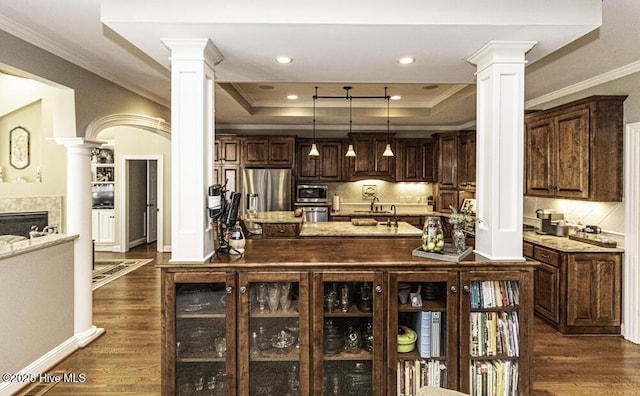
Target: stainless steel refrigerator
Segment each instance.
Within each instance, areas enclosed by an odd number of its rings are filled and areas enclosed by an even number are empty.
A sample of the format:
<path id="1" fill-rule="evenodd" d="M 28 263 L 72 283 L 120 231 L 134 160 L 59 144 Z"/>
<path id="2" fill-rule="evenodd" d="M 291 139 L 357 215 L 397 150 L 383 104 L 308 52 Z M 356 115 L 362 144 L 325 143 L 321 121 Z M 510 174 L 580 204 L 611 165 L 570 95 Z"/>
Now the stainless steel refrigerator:
<path id="1" fill-rule="evenodd" d="M 291 169 L 249 169 L 245 168 L 243 172 L 243 191 L 242 189 L 244 203 L 243 208 L 246 216 L 248 209 L 247 205 L 249 201 L 247 198 L 249 194 L 257 194 L 256 200 L 257 204 L 256 208 L 257 212 L 277 211 L 288 211 L 292 210 L 291 196 L 292 192 L 292 176 Z M 244 221 L 249 232 L 258 234 L 262 232 L 259 225 L 249 221 Z"/>

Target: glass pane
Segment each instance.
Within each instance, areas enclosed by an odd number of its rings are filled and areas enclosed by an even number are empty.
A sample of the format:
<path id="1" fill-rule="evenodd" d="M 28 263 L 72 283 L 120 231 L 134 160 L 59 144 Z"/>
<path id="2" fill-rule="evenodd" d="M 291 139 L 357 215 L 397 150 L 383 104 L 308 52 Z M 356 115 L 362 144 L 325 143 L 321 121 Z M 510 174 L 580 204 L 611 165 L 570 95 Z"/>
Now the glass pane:
<path id="1" fill-rule="evenodd" d="M 446 311 L 447 303 L 446 282 L 400 282 L 398 286 L 398 333 L 397 337 L 398 359 L 397 376 L 396 381 L 398 390 L 404 395 L 416 395 L 420 388 L 426 386 L 447 388 L 447 365 L 446 361 L 447 331 L 447 316 Z"/>
<path id="2" fill-rule="evenodd" d="M 249 325 L 250 344 L 249 348 L 250 362 L 249 372 L 250 394 L 255 395 L 280 395 L 293 396 L 299 394 L 300 381 L 299 374 L 300 347 L 299 332 L 299 315 L 300 299 L 298 282 L 258 282 L 249 284 L 250 304 L 249 310 L 250 314 Z"/>
<path id="3" fill-rule="evenodd" d="M 372 395 L 373 328 L 373 299 L 372 282 L 324 282 L 324 326 L 323 330 L 324 382 L 324 395 Z"/>
<path id="4" fill-rule="evenodd" d="M 187 283 L 176 285 L 176 387 L 178 395 L 196 395 L 205 391 L 209 394 L 222 395 L 226 393 L 226 369 L 225 365 L 226 349 L 226 327 L 225 318 L 226 296 L 226 285 L 222 283 Z"/>
<path id="5" fill-rule="evenodd" d="M 477 281 L 471 282 L 470 299 L 471 303 L 470 326 L 470 351 L 471 359 L 470 380 L 471 394 L 478 395 L 487 394 L 518 394 L 519 322 L 518 314 L 519 300 L 519 283 L 515 281 Z"/>

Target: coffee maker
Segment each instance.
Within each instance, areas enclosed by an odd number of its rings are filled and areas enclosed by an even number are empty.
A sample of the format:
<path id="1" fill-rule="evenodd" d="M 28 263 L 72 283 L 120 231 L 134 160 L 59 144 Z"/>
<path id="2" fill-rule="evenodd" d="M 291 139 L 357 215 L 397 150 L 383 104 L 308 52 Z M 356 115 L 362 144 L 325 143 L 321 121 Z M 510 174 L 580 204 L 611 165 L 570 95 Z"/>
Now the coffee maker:
<path id="1" fill-rule="evenodd" d="M 552 210 L 537 209 L 536 214 L 537 218 L 541 220 L 541 229 L 535 233 L 544 235 L 567 236 L 568 232 L 568 226 L 564 222 L 564 214 L 556 212 Z"/>

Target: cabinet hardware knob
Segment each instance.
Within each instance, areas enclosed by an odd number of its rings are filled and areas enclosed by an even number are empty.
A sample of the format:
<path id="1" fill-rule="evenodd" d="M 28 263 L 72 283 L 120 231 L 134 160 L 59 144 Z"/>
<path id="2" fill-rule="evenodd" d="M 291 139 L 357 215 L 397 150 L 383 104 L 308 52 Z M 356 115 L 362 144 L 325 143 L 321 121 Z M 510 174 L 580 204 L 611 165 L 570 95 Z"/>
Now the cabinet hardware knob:
<path id="1" fill-rule="evenodd" d="M 382 290 L 382 286 L 378 285 L 375 287 L 375 291 L 378 293 L 381 293 L 383 289 Z"/>
<path id="2" fill-rule="evenodd" d="M 451 286 L 450 291 L 451 289 L 451 292 L 455 294 L 456 292 L 457 294 L 457 287 L 455 286 Z"/>
<path id="3" fill-rule="evenodd" d="M 247 287 L 245 286 L 241 286 L 240 289 L 240 293 L 244 294 L 245 293 L 247 292 Z"/>
<path id="4" fill-rule="evenodd" d="M 546 255 L 548 254 L 541 253 L 540 256 L 545 259 L 547 260 L 550 259 L 550 256 Z"/>
<path id="5" fill-rule="evenodd" d="M 463 288 L 464 291 L 468 293 L 470 292 L 470 288 L 469 285 L 464 285 Z"/>
<path id="6" fill-rule="evenodd" d="M 234 289 L 230 286 L 226 287 L 226 292 L 227 294 L 231 294 L 233 290 Z"/>
<path id="7" fill-rule="evenodd" d="M 284 233 L 286 231 L 284 229 L 280 229 L 279 231 L 280 233 Z"/>

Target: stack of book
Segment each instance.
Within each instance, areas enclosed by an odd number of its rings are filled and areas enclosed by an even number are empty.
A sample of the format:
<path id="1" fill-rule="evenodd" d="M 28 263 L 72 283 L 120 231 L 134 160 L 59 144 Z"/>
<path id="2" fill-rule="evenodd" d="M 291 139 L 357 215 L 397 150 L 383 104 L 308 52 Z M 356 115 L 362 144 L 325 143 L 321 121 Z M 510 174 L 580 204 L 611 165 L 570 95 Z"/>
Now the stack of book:
<path id="1" fill-rule="evenodd" d="M 504 307 L 515 307 L 519 306 L 519 283 L 516 281 L 482 281 L 480 282 L 472 282 L 470 293 L 472 309 Z"/>
<path id="2" fill-rule="evenodd" d="M 493 356 L 519 357 L 519 329 L 518 312 L 513 312 L 471 312 L 470 323 L 470 351 L 472 356 L 476 357 Z"/>
<path id="3" fill-rule="evenodd" d="M 446 355 L 446 313 L 437 311 L 425 311 L 415 314 L 414 328 L 418 337 L 416 344 L 421 358 L 440 357 Z"/>
<path id="4" fill-rule="evenodd" d="M 415 396 L 420 388 L 425 386 L 438 387 L 446 387 L 447 383 L 447 370 L 445 361 L 435 360 L 426 360 L 422 359 L 406 360 L 398 360 L 397 375 L 397 396 Z"/>
<path id="5" fill-rule="evenodd" d="M 478 361 L 471 365 L 470 369 L 471 381 L 471 395 L 518 396 L 518 363 L 510 360 L 492 360 L 490 361 Z"/>

